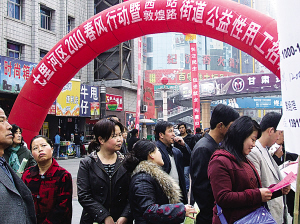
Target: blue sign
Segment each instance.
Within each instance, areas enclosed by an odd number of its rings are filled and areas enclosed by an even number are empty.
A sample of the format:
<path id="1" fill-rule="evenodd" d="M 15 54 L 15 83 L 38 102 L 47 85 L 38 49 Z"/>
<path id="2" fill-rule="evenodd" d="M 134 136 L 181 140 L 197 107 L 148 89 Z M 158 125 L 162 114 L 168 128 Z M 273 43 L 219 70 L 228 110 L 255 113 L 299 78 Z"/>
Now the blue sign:
<path id="1" fill-rule="evenodd" d="M 81 83 L 80 92 L 80 116 L 87 117 L 91 117 L 91 115 L 97 115 L 95 114 L 93 109 L 93 114 L 91 114 L 91 106 L 92 104 L 98 102 L 99 104 L 99 89 L 98 87 L 82 84 Z"/>
<path id="2" fill-rule="evenodd" d="M 32 71 L 37 65 L 36 63 L 29 62 L 3 56 L 0 56 L 0 90 L 7 92 L 14 93 L 19 93 L 22 88 L 29 77 L 31 75 Z"/>
<path id="3" fill-rule="evenodd" d="M 281 109 L 282 107 L 282 98 L 280 97 L 253 97 L 255 98 L 250 97 L 247 97 L 243 98 L 236 98 L 226 99 L 222 100 L 212 101 L 211 106 L 215 106 L 221 103 L 227 105 L 231 106 L 234 108 L 241 108 L 246 109 L 244 108 L 267 109 Z"/>

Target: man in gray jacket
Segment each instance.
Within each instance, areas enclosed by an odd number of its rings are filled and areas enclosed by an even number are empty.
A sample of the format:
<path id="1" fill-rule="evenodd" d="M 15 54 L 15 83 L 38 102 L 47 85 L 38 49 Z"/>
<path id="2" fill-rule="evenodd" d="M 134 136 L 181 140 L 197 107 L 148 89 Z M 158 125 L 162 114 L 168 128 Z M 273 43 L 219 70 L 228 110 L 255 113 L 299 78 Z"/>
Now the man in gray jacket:
<path id="1" fill-rule="evenodd" d="M 267 188 L 271 185 L 279 183 L 282 178 L 278 166 L 272 157 L 269 153 L 268 148 L 274 144 L 282 133 L 282 131 L 276 129 L 281 118 L 281 116 L 279 113 L 271 112 L 265 115 L 262 120 L 260 124 L 262 134 L 260 138 L 256 141 L 256 145 L 251 151 L 247 157 L 254 165 L 260 177 L 263 188 Z M 287 194 L 290 190 L 290 185 L 281 190 L 274 192 L 272 198 L 277 197 L 267 202 L 268 206 L 272 215 L 276 222 L 280 224 L 284 223 L 283 197 L 278 195 Z"/>
<path id="2" fill-rule="evenodd" d="M 34 205 L 31 192 L 23 182 L 6 162 L 3 156 L 4 150 L 12 144 L 13 136 L 11 130 L 11 126 L 8 122 L 6 115 L 2 108 L 0 108 L 0 223 L 7 223 L 36 224 L 36 219 Z"/>

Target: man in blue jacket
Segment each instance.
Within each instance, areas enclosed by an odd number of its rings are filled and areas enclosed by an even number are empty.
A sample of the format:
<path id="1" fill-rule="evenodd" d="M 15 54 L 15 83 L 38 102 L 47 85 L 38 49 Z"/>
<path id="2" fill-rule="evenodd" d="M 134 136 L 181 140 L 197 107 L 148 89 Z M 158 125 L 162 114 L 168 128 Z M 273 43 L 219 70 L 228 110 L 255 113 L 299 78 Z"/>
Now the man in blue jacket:
<path id="1" fill-rule="evenodd" d="M 157 123 L 155 127 L 155 134 L 156 144 L 162 155 L 162 158 L 164 162 L 163 169 L 166 172 L 178 183 L 181 189 L 183 197 L 181 201 L 185 204 L 188 204 L 184 172 L 183 155 L 181 151 L 177 148 L 173 147 L 174 142 L 176 142 L 182 146 L 185 146 L 190 153 L 190 148 L 184 141 L 182 137 L 175 135 L 173 125 L 169 122 L 163 121 Z"/>

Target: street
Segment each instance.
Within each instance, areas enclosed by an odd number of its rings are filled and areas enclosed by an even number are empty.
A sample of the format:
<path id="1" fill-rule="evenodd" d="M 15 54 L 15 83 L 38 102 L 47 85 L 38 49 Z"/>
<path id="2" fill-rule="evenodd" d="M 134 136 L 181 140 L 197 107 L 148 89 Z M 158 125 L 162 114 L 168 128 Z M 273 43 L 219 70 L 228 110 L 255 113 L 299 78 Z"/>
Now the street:
<path id="1" fill-rule="evenodd" d="M 73 199 L 72 206 L 73 204 L 72 220 L 72 224 L 79 224 L 82 211 L 82 206 L 79 204 L 77 194 L 77 174 L 79 166 L 79 161 L 84 158 L 71 158 L 73 159 L 61 160 L 57 160 L 60 166 L 64 168 L 71 173 L 73 181 Z"/>

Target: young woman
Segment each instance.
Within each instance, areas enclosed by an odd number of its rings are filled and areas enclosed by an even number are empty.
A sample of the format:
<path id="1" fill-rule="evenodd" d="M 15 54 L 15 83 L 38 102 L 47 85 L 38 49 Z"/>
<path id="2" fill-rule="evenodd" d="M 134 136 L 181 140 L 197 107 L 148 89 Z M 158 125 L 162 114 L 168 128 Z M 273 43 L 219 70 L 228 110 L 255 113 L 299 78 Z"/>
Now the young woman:
<path id="1" fill-rule="evenodd" d="M 185 205 L 180 202 L 181 194 L 179 185 L 165 172 L 161 168 L 164 164 L 162 157 L 160 152 L 154 143 L 148 140 L 140 140 L 135 144 L 124 165 L 128 171 L 132 172 L 132 178 L 129 189 L 130 189 L 129 198 L 134 219 L 136 224 L 149 224 L 147 223 L 164 224 L 170 223 L 174 224 L 183 222 L 186 216 L 192 218 L 192 214 L 197 212 L 189 205 Z"/>
<path id="2" fill-rule="evenodd" d="M 271 199 L 272 193 L 266 188 L 261 188 L 261 180 L 254 166 L 246 157 L 255 145 L 255 141 L 260 137 L 261 133 L 260 128 L 257 122 L 246 116 L 242 116 L 235 121 L 230 127 L 227 132 L 220 150 L 216 150 L 212 156 L 208 168 L 208 174 L 216 204 L 220 206 L 226 219 L 229 224 L 233 223 L 252 212 L 261 206 L 263 202 L 266 202 Z M 213 223 L 221 223 L 217 213 L 216 205 L 213 210 Z"/>
<path id="3" fill-rule="evenodd" d="M 27 161 L 24 170 L 29 167 L 37 165 L 36 164 L 36 162 L 33 157 L 31 153 L 24 144 L 24 143 L 22 139 L 22 131 L 20 127 L 15 124 L 12 125 L 13 142 L 12 146 L 6 149 L 4 155 L 4 156 L 6 160 L 15 172 L 17 172 L 18 171 L 23 160 L 24 159 L 28 160 Z M 21 173 L 20 176 L 21 178 Z"/>
<path id="4" fill-rule="evenodd" d="M 122 134 L 123 130 L 123 125 L 117 121 L 110 119 L 102 119 L 95 124 L 93 131 L 96 139 L 90 143 L 89 148 L 92 152 L 89 156 L 80 161 L 80 164 L 77 177 L 78 196 L 78 200 L 83 208 L 80 224 L 85 224 L 100 223 L 111 224 L 118 223 L 116 224 L 130 223 L 130 208 L 128 198 L 128 189 L 130 181 L 130 176 L 127 171 L 123 166 L 123 156 L 119 151 L 123 142 Z"/>
<path id="5" fill-rule="evenodd" d="M 70 173 L 63 168 L 59 166 L 55 159 L 52 158 L 53 152 L 53 148 L 51 140 L 44 136 L 38 135 L 33 138 L 30 144 L 30 148 L 33 156 L 37 163 L 37 165 L 26 170 L 21 178 L 31 191 L 35 205 L 37 223 L 71 224 L 72 214 L 72 178 Z"/>

